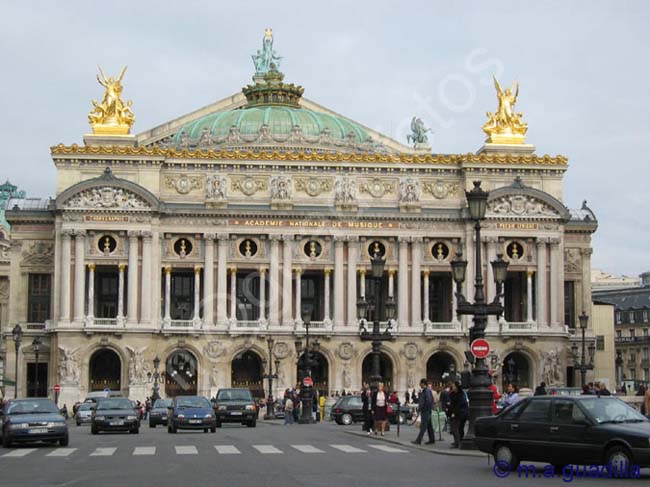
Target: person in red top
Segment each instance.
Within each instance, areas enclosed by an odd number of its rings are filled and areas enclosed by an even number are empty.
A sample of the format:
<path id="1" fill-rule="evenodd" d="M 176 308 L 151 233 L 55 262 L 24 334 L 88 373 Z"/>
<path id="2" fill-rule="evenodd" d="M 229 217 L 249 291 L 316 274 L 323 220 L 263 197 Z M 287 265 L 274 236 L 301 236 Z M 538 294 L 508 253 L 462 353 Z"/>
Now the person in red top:
<path id="1" fill-rule="evenodd" d="M 493 371 L 490 371 L 489 374 L 491 381 L 489 388 L 491 390 L 492 394 L 492 414 L 494 415 L 496 414 L 498 410 L 497 406 L 497 402 L 501 397 L 496 386 L 492 381 Z"/>
<path id="2" fill-rule="evenodd" d="M 398 400 L 398 397 L 396 392 L 394 391 L 390 394 L 389 399 L 389 403 L 393 404 L 397 404 Z"/>

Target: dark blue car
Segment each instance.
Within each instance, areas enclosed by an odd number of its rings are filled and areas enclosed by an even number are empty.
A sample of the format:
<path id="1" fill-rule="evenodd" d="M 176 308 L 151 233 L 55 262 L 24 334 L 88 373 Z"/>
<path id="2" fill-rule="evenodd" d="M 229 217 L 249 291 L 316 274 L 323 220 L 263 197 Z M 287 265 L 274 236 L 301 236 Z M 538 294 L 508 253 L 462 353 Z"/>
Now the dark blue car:
<path id="1" fill-rule="evenodd" d="M 175 433 L 180 429 L 201 429 L 207 433 L 209 429 L 212 433 L 216 433 L 216 420 L 214 411 L 212 405 L 205 397 L 199 396 L 178 396 L 172 402 L 169 408 L 168 419 L 168 433 Z"/>
<path id="2" fill-rule="evenodd" d="M 2 441 L 3 447 L 8 448 L 14 443 L 35 442 L 44 441 L 58 443 L 62 446 L 68 446 L 69 438 L 67 425 L 58 408 L 52 400 L 45 398 L 32 398 L 30 399 L 16 399 L 7 403 L 0 413 L 0 418 L 2 422 Z"/>

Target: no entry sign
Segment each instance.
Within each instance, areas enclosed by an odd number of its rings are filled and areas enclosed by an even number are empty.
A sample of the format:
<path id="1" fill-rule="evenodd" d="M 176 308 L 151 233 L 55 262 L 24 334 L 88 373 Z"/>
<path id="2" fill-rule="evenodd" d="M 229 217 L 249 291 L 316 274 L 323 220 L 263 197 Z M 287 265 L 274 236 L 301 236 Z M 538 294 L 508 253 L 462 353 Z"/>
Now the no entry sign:
<path id="1" fill-rule="evenodd" d="M 484 359 L 489 355 L 490 351 L 490 346 L 488 341 L 484 339 L 476 339 L 471 343 L 470 348 L 471 353 L 478 359 Z"/>
<path id="2" fill-rule="evenodd" d="M 60 386 L 59 384 L 55 384 L 53 388 L 54 392 L 56 393 L 60 392 Z"/>
<path id="3" fill-rule="evenodd" d="M 306 387 L 312 387 L 313 385 L 313 381 L 311 377 L 308 376 L 303 379 L 303 385 Z"/>

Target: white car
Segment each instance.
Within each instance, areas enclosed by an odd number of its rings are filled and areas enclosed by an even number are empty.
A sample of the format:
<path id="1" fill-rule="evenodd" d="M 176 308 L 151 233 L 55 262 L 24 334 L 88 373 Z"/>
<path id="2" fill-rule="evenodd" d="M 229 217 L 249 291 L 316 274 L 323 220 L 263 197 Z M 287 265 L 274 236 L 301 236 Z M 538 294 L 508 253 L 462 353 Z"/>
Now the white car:
<path id="1" fill-rule="evenodd" d="M 87 402 L 79 405 L 75 417 L 76 425 L 79 426 L 83 423 L 91 423 L 91 415 L 95 404 L 92 402 Z"/>

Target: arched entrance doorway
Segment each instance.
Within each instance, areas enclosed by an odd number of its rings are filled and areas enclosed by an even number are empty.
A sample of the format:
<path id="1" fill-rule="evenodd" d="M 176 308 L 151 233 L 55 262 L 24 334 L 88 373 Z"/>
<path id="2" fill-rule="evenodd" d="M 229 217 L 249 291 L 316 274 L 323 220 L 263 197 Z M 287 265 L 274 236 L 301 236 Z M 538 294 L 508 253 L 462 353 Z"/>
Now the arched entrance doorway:
<path id="1" fill-rule="evenodd" d="M 312 360 L 314 360 L 315 364 L 311 369 L 311 376 L 314 383 L 314 388 L 318 391 L 320 395 L 329 395 L 329 389 L 328 385 L 329 375 L 329 366 L 327 358 L 321 352 L 312 352 Z M 300 378 L 300 371 L 297 365 L 297 372 L 296 377 Z M 300 358 L 302 361 L 303 354 Z"/>
<path id="2" fill-rule="evenodd" d="M 533 388 L 530 364 L 527 356 L 520 352 L 512 352 L 505 357 L 502 366 L 503 391 L 505 390 L 508 383 L 512 383 L 519 388 Z"/>
<path id="3" fill-rule="evenodd" d="M 89 391 L 102 391 L 106 389 L 113 391 L 121 391 L 121 360 L 119 356 L 115 351 L 106 348 L 97 351 L 92 354 L 89 363 Z"/>
<path id="4" fill-rule="evenodd" d="M 393 391 L 393 364 L 391 358 L 386 353 L 380 352 L 380 374 L 382 378 L 382 382 L 384 383 L 386 391 Z M 370 383 L 370 379 L 372 366 L 372 352 L 364 358 L 362 365 L 362 381 Z"/>
<path id="5" fill-rule="evenodd" d="M 454 358 L 450 353 L 441 351 L 433 354 L 428 360 L 426 366 L 426 379 L 433 381 L 433 387 L 437 390 L 441 390 L 447 381 L 456 379 L 456 374 L 458 370 L 456 362 Z"/>
<path id="6" fill-rule="evenodd" d="M 248 350 L 236 355 L 231 364 L 231 386 L 235 388 L 245 388 L 249 389 L 255 398 L 260 398 L 264 397 L 263 382 L 263 370 L 261 357 L 255 352 Z"/>
<path id="7" fill-rule="evenodd" d="M 186 350 L 176 350 L 167 357 L 165 372 L 165 392 L 168 397 L 173 397 L 185 395 L 197 395 L 198 370 L 198 365 L 195 356 L 190 352 Z"/>

